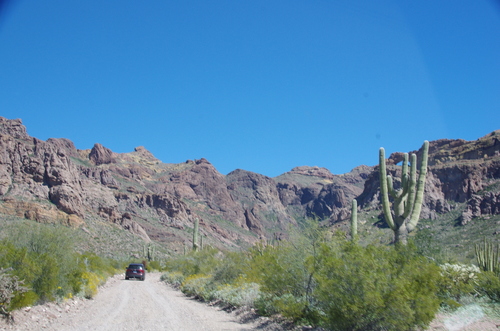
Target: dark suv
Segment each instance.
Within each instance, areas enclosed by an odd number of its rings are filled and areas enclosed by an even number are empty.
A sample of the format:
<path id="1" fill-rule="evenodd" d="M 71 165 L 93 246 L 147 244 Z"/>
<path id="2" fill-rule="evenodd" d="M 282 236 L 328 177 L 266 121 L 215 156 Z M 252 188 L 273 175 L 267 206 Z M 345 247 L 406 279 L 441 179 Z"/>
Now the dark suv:
<path id="1" fill-rule="evenodd" d="M 138 278 L 142 281 L 146 280 L 145 279 L 146 271 L 144 265 L 140 263 L 132 263 L 126 268 L 125 279 L 127 280 L 131 278 Z"/>

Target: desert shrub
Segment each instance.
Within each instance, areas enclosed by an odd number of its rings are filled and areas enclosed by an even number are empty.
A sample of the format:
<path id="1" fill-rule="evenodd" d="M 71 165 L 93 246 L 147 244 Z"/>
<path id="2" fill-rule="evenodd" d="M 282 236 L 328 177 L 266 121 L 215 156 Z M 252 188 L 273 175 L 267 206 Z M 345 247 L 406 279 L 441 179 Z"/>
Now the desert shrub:
<path id="1" fill-rule="evenodd" d="M 263 250 L 253 251 L 249 270 L 246 275 L 248 280 L 259 284 L 263 296 L 263 300 L 258 300 L 257 304 L 259 312 L 264 315 L 270 315 L 278 313 L 294 321 L 306 321 L 311 323 L 315 323 L 315 300 L 312 295 L 312 291 L 315 285 L 315 281 L 312 276 L 314 271 L 312 266 L 308 264 L 308 260 L 312 258 L 303 247 L 289 244 L 283 244 L 279 246 L 267 246 Z"/>
<path id="2" fill-rule="evenodd" d="M 249 262 L 249 258 L 247 254 L 240 252 L 223 252 L 219 262 L 215 267 L 213 273 L 213 281 L 218 284 L 230 284 L 237 281 L 245 272 L 246 269 L 248 269 Z"/>
<path id="3" fill-rule="evenodd" d="M 221 301 L 235 307 L 240 307 L 244 306 L 253 307 L 255 302 L 259 297 L 261 293 L 259 289 L 259 285 L 255 283 L 241 283 L 220 285 L 212 294 L 213 299 Z"/>
<path id="4" fill-rule="evenodd" d="M 83 262 L 85 266 L 86 270 L 93 272 L 97 274 L 102 278 L 105 278 L 113 274 L 117 271 L 113 266 L 113 260 L 103 258 L 91 252 L 86 252 L 78 257 L 78 260 Z"/>
<path id="5" fill-rule="evenodd" d="M 181 291 L 185 294 L 189 296 L 194 296 L 205 301 L 209 301 L 213 298 L 212 294 L 214 290 L 211 280 L 211 276 L 202 274 L 195 274 L 187 277 L 181 285 Z"/>
<path id="6" fill-rule="evenodd" d="M 83 295 L 84 297 L 89 299 L 94 297 L 98 291 L 98 287 L 104 283 L 106 279 L 114 274 L 118 271 L 113 265 L 119 265 L 114 261 L 110 259 L 106 259 L 99 256 L 94 253 L 86 252 L 86 253 L 79 255 L 77 259 L 78 263 L 78 267 L 75 272 L 72 285 L 75 290 L 79 288 L 81 290 L 73 293 Z"/>
<path id="7" fill-rule="evenodd" d="M 317 300 L 312 294 L 317 285 L 316 280 L 313 276 L 317 271 L 321 263 L 320 248 L 327 240 L 325 229 L 320 228 L 317 222 L 306 221 L 301 230 L 291 234 L 290 241 L 282 242 L 275 246 L 269 246 L 258 245 L 251 249 L 249 267 L 245 274 L 248 281 L 256 282 L 260 285 L 261 299 L 256 301 L 257 308 L 261 314 L 268 315 L 279 313 L 293 321 L 314 324 L 318 322 L 319 314 Z"/>
<path id="8" fill-rule="evenodd" d="M 29 290 L 25 292 L 16 292 L 14 297 L 12 299 L 10 304 L 10 308 L 12 311 L 24 307 L 33 306 L 38 300 L 39 299 L 37 295 L 34 291 L 30 290 Z"/>
<path id="9" fill-rule="evenodd" d="M 73 272 L 69 273 L 67 277 L 67 283 L 69 287 L 69 291 L 67 293 L 63 293 L 63 295 L 69 295 L 71 292 L 71 295 L 80 293 L 83 289 L 83 274 L 85 270 L 84 265 L 80 264 L 75 268 Z"/>
<path id="10" fill-rule="evenodd" d="M 306 319 L 305 312 L 304 308 L 308 305 L 304 301 L 305 297 L 298 297 L 291 294 L 284 294 L 280 296 L 275 296 L 271 298 L 271 301 L 273 308 L 283 316 L 291 319 L 294 321 L 298 321 Z"/>
<path id="11" fill-rule="evenodd" d="M 23 293 L 27 292 L 28 288 L 24 287 L 22 282 L 17 277 L 10 274 L 4 269 L 0 269 L 0 313 L 5 316 L 9 318 L 11 316 L 9 311 L 13 310 L 12 303 L 12 299 L 17 296 L 17 297 L 21 297 Z"/>
<path id="12" fill-rule="evenodd" d="M 488 271 L 484 271 L 479 274 L 477 282 L 477 289 L 480 294 L 486 296 L 491 300 L 495 302 L 500 303 L 500 279 L 494 272 Z"/>
<path id="13" fill-rule="evenodd" d="M 65 282 L 68 274 L 74 271 L 75 263 L 75 259 L 73 235 L 73 231 L 63 226 L 43 225 L 35 223 L 19 227 L 15 236 L 16 240 L 14 244 L 18 247 L 25 247 L 30 254 L 34 257 L 36 263 L 43 263 L 47 256 L 51 258 L 59 271 L 55 274 L 51 275 L 57 278 L 56 283 L 60 284 L 67 290 Z"/>
<path id="14" fill-rule="evenodd" d="M 33 258 L 33 254 L 29 253 L 25 247 L 16 247 L 12 242 L 5 241 L 0 244 L 0 250 L 4 253 L 0 255 L 0 264 L 5 267 L 12 269 L 11 274 L 14 275 L 23 281 L 26 286 L 31 286 L 31 284 L 40 272 L 40 267 Z"/>
<path id="15" fill-rule="evenodd" d="M 389 248 L 374 246 L 363 247 L 350 243 L 345 243 L 338 251 L 327 245 L 322 246 L 322 260 L 321 267 L 314 276 L 318 283 L 315 293 L 320 309 L 323 324 L 333 330 L 409 330 L 418 327 L 425 327 L 433 318 L 439 307 L 440 300 L 436 294 L 440 277 L 439 268 L 434 264 L 415 254 L 411 247 Z"/>
<path id="16" fill-rule="evenodd" d="M 86 271 L 82 274 L 83 296 L 88 299 L 94 298 L 97 293 L 98 291 L 98 286 L 104 281 L 98 275 L 92 272 Z"/>
<path id="17" fill-rule="evenodd" d="M 16 242 L 11 242 L 7 240 L 0 242 L 0 249 L 4 254 L 0 255 L 0 265 L 12 268 L 12 274 L 22 280 L 29 291 L 12 299 L 13 305 L 17 308 L 47 301 L 66 298 L 79 293 L 84 296 L 93 296 L 97 288 L 94 284 L 93 276 L 85 275 L 85 272 L 95 274 L 99 280 L 98 284 L 117 271 L 111 266 L 117 262 L 101 258 L 93 253 L 77 254 L 74 250 L 67 230 L 50 226 L 33 225 L 33 229 L 27 228 L 17 234 Z"/>
<path id="18" fill-rule="evenodd" d="M 3 242 L 1 248 L 5 253 L 0 259 L 3 266 L 12 268 L 12 274 L 22 280 L 27 287 L 35 293 L 38 301 L 49 301 L 54 299 L 55 292 L 60 278 L 60 269 L 53 257 L 46 253 L 37 253 L 29 251 L 26 247 L 17 247 L 13 244 L 9 242 Z M 19 304 L 25 301 L 20 298 L 14 300 Z M 35 297 L 31 294 L 29 294 L 30 299 Z"/>
<path id="19" fill-rule="evenodd" d="M 172 259 L 166 262 L 166 270 L 171 271 L 178 271 L 187 276 L 198 274 L 212 274 L 214 269 L 217 267 L 221 260 L 220 257 L 221 257 L 218 250 L 213 248 L 209 248 L 196 251 L 191 251 L 187 254 L 183 256 L 179 256 L 178 258 Z"/>
<path id="20" fill-rule="evenodd" d="M 185 281 L 185 277 L 182 273 L 178 271 L 173 271 L 175 272 L 167 272 L 162 274 L 160 278 L 160 280 L 165 282 L 171 285 L 176 288 L 180 288 L 181 284 Z"/>
<path id="21" fill-rule="evenodd" d="M 38 255 L 36 259 L 37 266 L 40 266 L 40 272 L 36 276 L 31 285 L 33 290 L 38 296 L 42 302 L 51 301 L 55 299 L 55 292 L 59 283 L 60 275 L 60 269 L 55 259 L 47 253 L 43 253 Z"/>
<path id="22" fill-rule="evenodd" d="M 213 251 L 198 251 L 167 261 L 167 271 L 161 278 L 171 283 L 182 283 L 181 289 L 185 294 L 205 300 L 220 300 L 233 306 L 252 305 L 263 315 L 279 314 L 296 322 L 325 327 L 335 330 L 407 330 L 426 326 L 433 318 L 439 307 L 438 284 L 441 278 L 439 266 L 416 253 L 416 249 L 411 245 L 400 247 L 370 246 L 364 247 L 347 242 L 341 235 L 327 240 L 324 231 L 315 226 L 302 229 L 302 235 L 295 235 L 291 240 L 273 245 L 260 244 L 245 252 L 230 253 Z"/>
<path id="23" fill-rule="evenodd" d="M 301 283 L 303 279 L 302 275 L 301 264 L 290 247 L 280 246 L 268 246 L 263 250 L 257 254 L 253 253 L 250 268 L 247 272 L 247 276 L 249 280 L 254 281 L 260 284 L 263 291 L 269 293 L 279 296 L 285 294 L 298 294 L 302 288 Z"/>
<path id="24" fill-rule="evenodd" d="M 152 271 L 154 270 L 161 271 L 162 269 L 160 262 L 156 261 L 149 261 L 148 266 L 148 271 Z"/>
<path id="25" fill-rule="evenodd" d="M 454 264 L 445 263 L 440 266 L 441 279 L 439 284 L 440 294 L 445 305 L 452 307 L 459 306 L 460 299 L 465 295 L 469 295 L 472 294 L 477 286 L 478 278 L 480 271 L 478 267 L 474 265 Z"/>

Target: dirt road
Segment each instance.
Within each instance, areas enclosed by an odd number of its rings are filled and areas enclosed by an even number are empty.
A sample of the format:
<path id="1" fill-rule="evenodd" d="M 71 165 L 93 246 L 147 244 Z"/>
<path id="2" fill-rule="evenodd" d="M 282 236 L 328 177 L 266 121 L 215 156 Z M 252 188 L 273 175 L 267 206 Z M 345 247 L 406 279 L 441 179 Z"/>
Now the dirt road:
<path id="1" fill-rule="evenodd" d="M 121 277 L 114 277 L 102 288 L 93 300 L 80 301 L 59 305 L 54 304 L 41 308 L 35 307 L 29 311 L 21 311 L 15 316 L 17 322 L 13 325 L 0 324 L 0 329 L 15 330 L 107 330 L 111 331 L 120 330 L 182 330 L 186 331 L 211 330 L 217 331 L 224 330 L 251 330 L 255 327 L 250 324 L 239 324 L 232 315 L 186 297 L 180 292 L 172 289 L 160 281 L 160 273 L 149 273 L 145 281 L 125 280 Z"/>

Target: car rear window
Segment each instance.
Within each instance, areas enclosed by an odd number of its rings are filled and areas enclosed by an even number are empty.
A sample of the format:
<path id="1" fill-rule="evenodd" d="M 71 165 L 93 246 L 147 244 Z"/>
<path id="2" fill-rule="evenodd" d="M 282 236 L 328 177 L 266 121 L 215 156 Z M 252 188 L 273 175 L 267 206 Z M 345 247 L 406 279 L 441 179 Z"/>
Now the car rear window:
<path id="1" fill-rule="evenodd" d="M 129 265 L 129 269 L 143 269 L 143 266 L 141 265 Z"/>

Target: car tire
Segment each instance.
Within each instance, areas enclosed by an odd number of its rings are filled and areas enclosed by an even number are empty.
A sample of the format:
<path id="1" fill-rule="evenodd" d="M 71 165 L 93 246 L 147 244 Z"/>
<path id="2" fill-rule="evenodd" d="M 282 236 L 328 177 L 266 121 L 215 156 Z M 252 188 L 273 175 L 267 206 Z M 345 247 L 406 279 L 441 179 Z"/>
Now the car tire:
<path id="1" fill-rule="evenodd" d="M 129 277 L 125 277 L 125 280 L 129 280 Z"/>
<path id="2" fill-rule="evenodd" d="M 143 277 L 142 276 L 141 281 L 144 281 L 145 279 L 145 277 Z"/>

